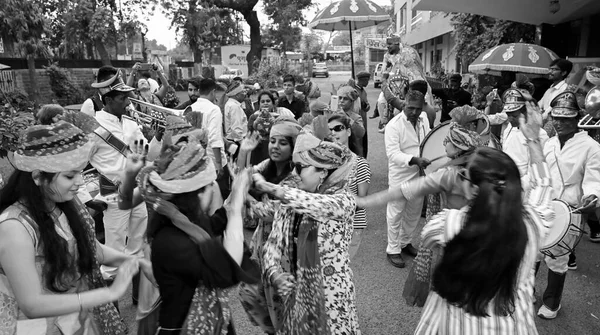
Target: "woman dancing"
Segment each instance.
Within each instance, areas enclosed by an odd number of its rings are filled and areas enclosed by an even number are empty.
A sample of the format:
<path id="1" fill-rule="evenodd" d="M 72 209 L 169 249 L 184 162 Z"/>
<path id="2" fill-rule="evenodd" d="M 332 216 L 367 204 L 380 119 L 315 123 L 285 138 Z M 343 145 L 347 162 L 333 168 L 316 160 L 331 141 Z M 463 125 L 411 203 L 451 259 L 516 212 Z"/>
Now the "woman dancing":
<path id="1" fill-rule="evenodd" d="M 59 334 L 126 334 L 126 328 L 112 302 L 124 295 L 139 264 L 146 275 L 152 277 L 151 266 L 149 262 L 129 256 L 100 244 L 94 236 L 94 222 L 85 207 L 76 196 L 77 189 L 83 184 L 82 168 L 86 165 L 92 145 L 81 130 L 66 122 L 60 121 L 51 125 L 39 125 L 28 128 L 20 141 L 20 148 L 14 155 L 15 171 L 0 192 L 0 303 L 3 307 L 0 313 L 0 334 Z M 105 287 L 99 268 L 100 264 L 119 267 L 114 281 L 109 288 Z"/>
<path id="2" fill-rule="evenodd" d="M 276 185 L 268 182 L 259 174 L 254 175 L 256 188 L 270 194 L 283 202 L 275 214 L 272 231 L 265 245 L 263 260 L 264 274 L 284 298 L 282 327 L 277 330 L 277 334 L 360 334 L 356 312 L 354 287 L 349 262 L 348 249 L 352 234 L 353 217 L 356 205 L 353 197 L 347 189 L 355 163 L 354 157 L 348 149 L 328 140 L 329 133 L 325 116 L 319 116 L 313 122 L 313 126 L 306 126 L 298 137 L 294 150 L 293 159 L 301 179 L 297 189 Z M 282 264 L 289 262 L 289 273 Z M 288 255 L 289 259 L 283 259 L 282 255 Z"/>
<path id="3" fill-rule="evenodd" d="M 551 185 L 539 138 L 541 115 L 534 110 L 532 102 L 527 102 L 528 122 L 521 117 L 521 130 L 526 137 L 531 159 L 531 189 L 525 201 L 521 200 L 521 184 L 519 170 L 513 161 L 503 151 L 487 148 L 478 148 L 469 159 L 466 169 L 460 173 L 464 189 L 470 204 L 460 209 L 445 210 L 426 224 L 422 232 L 423 244 L 427 246 L 441 245 L 445 252 L 434 273 L 433 289 L 428 298 L 415 334 L 470 334 L 474 333 L 499 334 L 537 334 L 534 318 L 533 303 L 534 265 L 541 241 L 547 231 L 554 214 L 551 202 Z"/>

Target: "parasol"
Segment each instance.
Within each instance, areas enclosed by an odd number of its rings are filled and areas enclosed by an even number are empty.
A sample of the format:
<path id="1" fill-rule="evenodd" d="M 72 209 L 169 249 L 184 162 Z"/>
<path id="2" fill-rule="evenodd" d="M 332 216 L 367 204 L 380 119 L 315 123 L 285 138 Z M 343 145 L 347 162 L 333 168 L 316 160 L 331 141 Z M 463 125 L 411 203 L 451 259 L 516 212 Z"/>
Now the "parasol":
<path id="1" fill-rule="evenodd" d="M 369 0 L 341 0 L 341 1 L 330 4 L 318 13 L 314 19 L 308 25 L 309 28 L 329 31 L 339 31 L 347 29 L 350 33 L 351 58 L 352 66 L 352 77 L 355 78 L 353 50 L 352 33 L 352 29 L 360 29 L 377 25 L 381 23 L 390 21 L 390 17 L 386 10 Z"/>
<path id="2" fill-rule="evenodd" d="M 504 71 L 534 74 L 547 74 L 551 62 L 559 57 L 554 52 L 547 48 L 538 45 L 523 43 L 512 43 L 510 44 L 504 44 L 497 46 L 485 51 L 474 60 L 468 68 L 470 72 L 482 74 L 488 74 L 494 71 Z"/>

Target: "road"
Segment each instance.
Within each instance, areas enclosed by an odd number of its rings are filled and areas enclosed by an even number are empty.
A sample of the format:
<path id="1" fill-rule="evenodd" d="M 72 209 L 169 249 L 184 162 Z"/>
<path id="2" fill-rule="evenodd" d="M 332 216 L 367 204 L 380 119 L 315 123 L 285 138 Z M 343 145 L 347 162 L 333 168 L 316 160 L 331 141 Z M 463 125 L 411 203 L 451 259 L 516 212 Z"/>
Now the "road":
<path id="1" fill-rule="evenodd" d="M 402 296 L 402 289 L 407 276 L 410 263 L 403 269 L 395 268 L 387 262 L 385 253 L 386 235 L 385 207 L 367 209 L 368 227 L 363 234 L 363 240 L 357 255 L 351 264 L 354 274 L 354 280 L 356 287 L 358 316 L 361 329 L 364 335 L 412 334 L 420 318 L 421 309 L 407 306 Z M 600 251 L 600 244 L 592 243 L 584 236 L 577 249 L 579 270 L 568 272 L 561 310 L 556 320 L 548 321 L 536 318 L 536 323 L 540 334 L 556 335 L 575 334 L 589 335 L 600 334 L 600 257 L 596 257 Z M 371 119 L 368 126 L 369 140 L 369 162 L 373 173 L 370 193 L 384 190 L 387 186 L 387 159 L 385 153 L 382 134 L 377 132 L 377 119 Z M 239 335 L 257 335 L 264 334 L 256 327 L 251 325 L 234 294 L 231 299 L 234 321 Z M 351 77 L 349 72 L 331 73 L 330 78 L 321 78 L 313 79 L 324 93 L 322 99 L 327 101 L 332 82 L 336 87 Z M 535 311 L 540 307 L 541 293 L 545 287 L 547 268 L 543 264 L 536 282 L 537 300 Z M 128 321 L 133 322 L 130 298 L 124 298 L 122 302 L 122 310 Z M 380 90 L 374 88 L 371 82 L 367 89 L 370 105 L 374 107 Z"/>

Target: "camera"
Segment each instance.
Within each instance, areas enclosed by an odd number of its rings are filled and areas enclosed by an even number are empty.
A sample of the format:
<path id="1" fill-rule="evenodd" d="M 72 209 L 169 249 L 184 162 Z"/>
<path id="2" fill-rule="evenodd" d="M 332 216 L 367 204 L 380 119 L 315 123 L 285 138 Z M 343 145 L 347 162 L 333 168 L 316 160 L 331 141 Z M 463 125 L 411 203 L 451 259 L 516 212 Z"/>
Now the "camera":
<path id="1" fill-rule="evenodd" d="M 159 67 L 155 64 L 147 63 L 141 63 L 140 66 L 139 70 L 142 71 L 146 71 L 155 70 L 155 72 L 158 68 Z"/>

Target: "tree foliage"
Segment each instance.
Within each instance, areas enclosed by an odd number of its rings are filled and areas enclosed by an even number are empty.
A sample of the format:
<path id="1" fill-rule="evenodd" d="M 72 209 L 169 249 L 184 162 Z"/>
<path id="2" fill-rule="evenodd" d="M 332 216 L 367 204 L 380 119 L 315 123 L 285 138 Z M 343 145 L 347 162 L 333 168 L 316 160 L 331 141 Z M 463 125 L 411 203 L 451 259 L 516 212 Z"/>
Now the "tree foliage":
<path id="1" fill-rule="evenodd" d="M 454 28 L 454 34 L 456 41 L 455 49 L 458 56 L 462 58 L 464 64 L 469 64 L 479 56 L 484 51 L 500 44 L 518 42 L 533 43 L 535 39 L 535 26 L 511 21 L 501 20 L 479 15 L 459 13 L 451 14 L 451 23 Z"/>
<path id="2" fill-rule="evenodd" d="M 283 52 L 288 51 L 292 51 L 299 49 L 302 36 L 301 25 L 306 25 L 306 21 L 303 15 L 302 11 L 312 5 L 312 0 L 274 0 L 264 2 L 264 13 L 274 22 L 266 29 L 268 34 L 273 41 L 275 45 L 280 45 Z"/>

